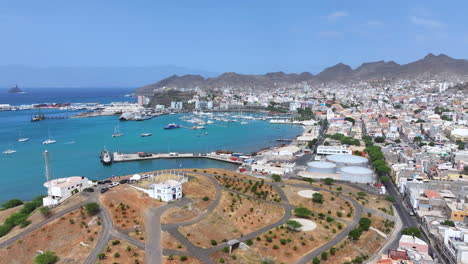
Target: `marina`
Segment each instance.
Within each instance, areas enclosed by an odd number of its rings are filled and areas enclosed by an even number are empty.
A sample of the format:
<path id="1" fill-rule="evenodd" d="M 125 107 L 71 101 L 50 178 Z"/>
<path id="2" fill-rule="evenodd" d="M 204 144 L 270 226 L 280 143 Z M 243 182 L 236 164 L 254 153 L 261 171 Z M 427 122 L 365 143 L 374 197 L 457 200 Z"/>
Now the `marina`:
<path id="1" fill-rule="evenodd" d="M 120 153 L 114 152 L 116 153 L 112 153 L 112 161 L 115 162 L 141 161 L 145 160 L 166 159 L 183 159 L 190 158 L 209 159 L 214 160 L 236 164 L 244 164 L 237 159 L 233 159 L 228 156 L 218 155 L 215 153 L 178 153 L 174 152 L 170 153 L 146 153 L 142 152 L 136 153 Z"/>

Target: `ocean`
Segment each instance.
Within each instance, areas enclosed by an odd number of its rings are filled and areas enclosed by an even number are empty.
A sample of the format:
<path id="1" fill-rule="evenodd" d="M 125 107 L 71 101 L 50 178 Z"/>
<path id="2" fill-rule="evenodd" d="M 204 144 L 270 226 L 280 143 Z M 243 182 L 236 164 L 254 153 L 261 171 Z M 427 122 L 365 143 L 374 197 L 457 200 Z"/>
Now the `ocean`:
<path id="1" fill-rule="evenodd" d="M 229 163 L 200 159 L 155 160 L 119 163 L 115 163 L 110 166 L 103 166 L 99 160 L 100 151 L 105 148 L 110 151 L 129 152 L 208 152 L 220 149 L 248 153 L 277 144 L 276 138 L 291 138 L 301 133 L 303 129 L 299 126 L 270 124 L 266 121 L 257 121 L 249 120 L 247 124 L 219 122 L 205 125 L 206 130 L 174 129 L 165 131 L 163 127 L 170 123 L 176 123 L 186 127 L 194 126 L 179 119 L 183 114 L 161 116 L 142 122 L 129 121 L 125 122 L 119 121 L 117 116 L 103 117 L 44 120 L 39 122 L 30 122 L 30 117 L 36 113 L 32 110 L 0 112 L 0 152 L 10 148 L 18 151 L 12 155 L 0 154 L 0 176 L 2 180 L 0 187 L 0 203 L 13 198 L 28 200 L 38 195 L 45 194 L 47 189 L 42 185 L 45 181 L 43 152 L 48 149 L 50 158 L 50 166 L 52 178 L 75 176 L 84 176 L 90 179 L 101 179 L 116 175 L 124 175 L 154 170 L 176 168 L 204 168 L 213 167 L 233 169 L 238 166 Z M 133 102 L 135 98 L 124 97 L 133 89 L 68 89 L 35 89 L 25 94 L 14 94 L 0 93 L 0 105 L 5 103 L 14 105 L 38 103 L 92 102 L 103 103 L 128 101 Z M 42 111 L 46 115 L 67 116 L 77 113 L 52 109 Z M 116 138 L 111 136 L 118 125 L 124 136 Z M 42 142 L 50 137 L 56 140 L 55 144 L 43 145 Z M 30 137 L 29 141 L 20 143 L 16 142 L 19 137 Z M 140 133 L 153 133 L 152 137 L 140 137 Z M 208 131 L 208 135 L 201 135 Z"/>

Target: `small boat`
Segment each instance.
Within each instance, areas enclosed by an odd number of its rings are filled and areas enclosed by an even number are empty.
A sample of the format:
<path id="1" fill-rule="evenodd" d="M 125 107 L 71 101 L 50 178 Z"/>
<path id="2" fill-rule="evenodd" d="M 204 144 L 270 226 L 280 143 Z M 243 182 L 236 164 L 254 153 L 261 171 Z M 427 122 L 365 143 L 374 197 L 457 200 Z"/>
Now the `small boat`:
<path id="1" fill-rule="evenodd" d="M 195 130 L 201 130 L 206 128 L 203 126 L 194 126 L 190 129 Z"/>
<path id="2" fill-rule="evenodd" d="M 239 124 L 243 124 L 244 125 L 249 123 L 245 121 L 244 121 L 243 121 Z"/>
<path id="3" fill-rule="evenodd" d="M 164 129 L 174 129 L 182 127 L 179 125 L 174 124 L 176 123 L 170 123 L 172 124 L 168 124 L 165 128 L 164 126 Z"/>
<path id="4" fill-rule="evenodd" d="M 50 139 L 48 139 L 42 142 L 44 143 L 41 144 L 52 144 L 56 143 L 56 140 Z"/>
<path id="5" fill-rule="evenodd" d="M 118 137 L 123 136 L 123 133 L 120 132 L 119 126 L 117 126 L 116 128 L 115 126 L 114 133 L 113 135 L 112 133 L 112 137 Z"/>
<path id="6" fill-rule="evenodd" d="M 25 142 L 29 140 L 29 138 L 20 138 L 19 137 L 18 142 Z"/>
<path id="7" fill-rule="evenodd" d="M 16 150 L 9 149 L 2 152 L 4 154 L 11 154 L 16 153 Z"/>
<path id="8" fill-rule="evenodd" d="M 152 133 L 143 133 L 142 132 L 141 137 L 147 137 L 152 136 Z"/>

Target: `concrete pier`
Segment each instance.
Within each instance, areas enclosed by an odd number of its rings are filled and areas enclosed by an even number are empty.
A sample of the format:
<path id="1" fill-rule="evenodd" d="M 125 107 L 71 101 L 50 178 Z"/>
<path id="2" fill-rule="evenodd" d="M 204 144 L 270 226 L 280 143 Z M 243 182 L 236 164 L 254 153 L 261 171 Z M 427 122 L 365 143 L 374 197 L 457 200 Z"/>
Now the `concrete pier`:
<path id="1" fill-rule="evenodd" d="M 242 161 L 236 160 L 231 159 L 231 156 L 216 155 L 211 153 L 208 154 L 198 153 L 144 153 L 140 155 L 140 153 L 123 153 L 113 152 L 113 162 L 139 161 L 143 160 L 164 159 L 170 159 L 193 158 L 202 158 L 215 160 L 237 164 L 243 164 Z"/>

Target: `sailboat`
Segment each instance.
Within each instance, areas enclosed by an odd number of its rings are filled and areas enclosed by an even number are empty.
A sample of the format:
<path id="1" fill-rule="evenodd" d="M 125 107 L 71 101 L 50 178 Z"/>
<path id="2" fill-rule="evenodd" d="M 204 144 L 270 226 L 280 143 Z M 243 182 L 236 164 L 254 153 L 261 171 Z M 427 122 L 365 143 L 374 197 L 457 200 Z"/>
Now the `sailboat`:
<path id="1" fill-rule="evenodd" d="M 44 142 L 42 143 L 47 145 L 48 144 L 52 144 L 56 143 L 56 140 L 51 139 L 50 132 L 49 130 L 49 138 L 47 140 L 43 141 Z"/>
<path id="2" fill-rule="evenodd" d="M 20 142 L 25 142 L 29 140 L 29 138 L 28 137 L 24 137 L 24 134 L 23 136 L 21 132 L 17 141 Z"/>
<path id="3" fill-rule="evenodd" d="M 10 148 L 2 152 L 4 154 L 11 154 L 16 153 L 16 150 L 11 149 L 11 145 L 8 147 Z"/>
<path id="4" fill-rule="evenodd" d="M 114 129 L 114 134 L 112 134 L 112 137 L 118 137 L 123 136 L 123 133 L 120 132 L 120 130 L 119 126 L 116 126 Z"/>

